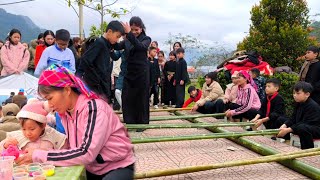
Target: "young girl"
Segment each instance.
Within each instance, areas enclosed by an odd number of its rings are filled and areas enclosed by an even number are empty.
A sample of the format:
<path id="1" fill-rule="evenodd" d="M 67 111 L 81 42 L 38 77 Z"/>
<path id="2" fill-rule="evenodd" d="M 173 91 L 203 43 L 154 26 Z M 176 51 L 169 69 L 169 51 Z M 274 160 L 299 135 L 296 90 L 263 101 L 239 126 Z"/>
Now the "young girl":
<path id="1" fill-rule="evenodd" d="M 146 35 L 145 30 L 145 26 L 143 22 L 140 17 L 132 17 L 129 23 L 124 24 L 124 29 L 127 34 L 126 36 L 127 40 L 121 42 L 115 45 L 115 50 L 120 50 L 125 48 L 125 43 L 129 43 L 131 44 L 129 52 L 127 54 L 127 72 L 124 79 L 123 83 L 122 98 L 125 101 L 122 105 L 123 114 L 123 118 L 125 123 L 134 124 L 149 124 L 149 99 L 150 77 L 150 70 L 147 55 L 148 48 L 151 42 L 151 38 Z"/>
<path id="2" fill-rule="evenodd" d="M 165 89 L 164 85 L 165 81 L 164 68 L 166 61 L 165 56 L 163 51 L 159 51 L 158 54 L 158 60 L 160 71 L 161 81 L 160 86 L 161 100 L 161 104 L 164 104 L 165 98 Z"/>
<path id="3" fill-rule="evenodd" d="M 173 45 L 173 51 L 175 52 L 178 50 L 176 49 L 182 48 L 182 44 L 179 42 L 175 42 Z"/>
<path id="4" fill-rule="evenodd" d="M 30 57 L 30 54 L 27 48 L 24 47 L 20 42 L 21 38 L 21 34 L 19 30 L 15 29 L 12 29 L 9 34 L 9 39 L 1 49 L 1 61 L 3 68 L 1 72 L 1 76 L 7 76 L 13 74 L 20 74 L 27 69 Z"/>
<path id="5" fill-rule="evenodd" d="M 50 151 L 38 150 L 30 151 L 22 157 L 18 159 L 16 163 L 21 164 L 25 164 L 33 162 L 40 162 L 38 163 L 48 162 L 58 166 L 62 166 L 85 165 L 87 172 L 87 179 L 93 179 L 97 180 L 106 179 L 121 179 L 125 180 L 133 179 L 133 167 L 134 161 L 133 147 L 128 136 L 126 129 L 107 102 L 101 99 L 84 85 L 83 82 L 70 71 L 60 65 L 54 64 L 40 74 L 38 90 L 40 95 L 44 98 L 48 100 L 49 107 L 60 114 L 61 118 L 67 137 L 69 148 L 64 150 L 48 150 Z"/>
<path id="6" fill-rule="evenodd" d="M 44 50 L 48 47 L 54 44 L 55 40 L 55 36 L 53 32 L 50 30 L 46 30 L 43 35 L 44 40 L 44 44 L 39 44 L 36 48 L 35 56 L 34 60 L 35 68 L 36 68 L 39 61 Z"/>
<path id="7" fill-rule="evenodd" d="M 229 110 L 226 111 L 226 115 L 227 117 L 231 117 L 234 119 L 240 119 L 244 118 L 250 120 L 254 118 L 258 112 L 261 106 L 261 103 L 258 95 L 256 91 L 256 86 L 250 75 L 245 71 L 240 71 L 238 75 L 238 87 L 237 98 L 236 103 L 231 103 L 229 107 Z"/>
<path id="8" fill-rule="evenodd" d="M 44 106 L 44 102 L 38 102 L 36 103 L 32 103 L 25 105 L 17 115 L 21 125 L 22 130 L 10 132 L 7 133 L 7 138 L 0 143 L 0 151 L 2 148 L 7 149 L 11 145 L 17 145 L 19 149 L 25 150 L 32 149 L 42 149 L 46 150 L 57 149 L 61 149 L 65 144 L 66 136 L 58 132 L 54 129 L 46 125 L 47 121 L 47 117 L 48 112 Z"/>
<path id="9" fill-rule="evenodd" d="M 176 70 L 176 55 L 174 51 L 171 51 L 169 54 L 169 61 L 166 62 L 164 68 L 163 72 L 165 77 L 165 83 L 164 81 L 165 91 L 165 99 L 164 104 L 167 105 L 175 105 L 176 96 L 175 94 L 176 90 L 174 84 L 174 77 Z"/>

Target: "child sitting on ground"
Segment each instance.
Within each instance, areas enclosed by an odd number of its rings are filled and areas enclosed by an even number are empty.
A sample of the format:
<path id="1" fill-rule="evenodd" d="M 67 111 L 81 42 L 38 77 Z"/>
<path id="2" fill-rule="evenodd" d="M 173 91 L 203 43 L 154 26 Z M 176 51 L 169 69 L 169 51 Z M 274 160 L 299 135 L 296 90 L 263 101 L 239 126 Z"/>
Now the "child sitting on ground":
<path id="1" fill-rule="evenodd" d="M 300 138 L 301 149 L 315 148 L 314 147 L 313 139 L 320 138 L 320 107 L 310 96 L 313 91 L 313 86 L 309 83 L 300 81 L 295 84 L 293 94 L 294 99 L 297 104 L 296 105 L 293 113 L 292 118 L 288 118 L 282 117 L 286 120 L 284 124 L 280 127 L 280 132 L 278 133 L 278 137 L 283 137 L 288 134 L 291 133 L 298 135 Z"/>
<path id="2" fill-rule="evenodd" d="M 284 122 L 280 117 L 285 115 L 285 105 L 284 101 L 282 97 L 278 92 L 281 84 L 280 80 L 274 78 L 266 81 L 266 87 L 265 91 L 266 93 L 266 97 L 262 102 L 261 108 L 260 108 L 259 112 L 254 119 L 251 120 L 251 122 L 255 123 L 255 128 L 259 128 L 262 124 L 264 125 L 266 129 L 278 129 Z"/>
<path id="3" fill-rule="evenodd" d="M 238 120 L 242 120 L 242 118 L 249 119 L 253 119 L 256 115 L 261 106 L 261 103 L 258 95 L 256 91 L 256 85 L 249 74 L 245 71 L 241 70 L 238 75 L 238 86 L 237 99 L 236 103 L 233 103 L 229 104 L 229 109 L 225 112 L 227 117 Z"/>
<path id="4" fill-rule="evenodd" d="M 192 111 L 197 111 L 204 114 L 218 113 L 222 113 L 224 110 L 224 104 L 223 100 L 224 94 L 223 90 L 220 85 L 217 81 L 217 72 L 209 72 L 205 77 L 205 82 L 203 85 L 201 98 L 196 102 L 192 109 Z"/>
<path id="5" fill-rule="evenodd" d="M 197 102 L 201 97 L 202 95 L 202 91 L 200 89 L 196 89 L 195 86 L 189 86 L 188 91 L 188 92 L 190 95 L 190 97 L 184 102 L 183 107 L 184 108 L 185 108 L 190 104 L 193 102 Z"/>
<path id="6" fill-rule="evenodd" d="M 32 103 L 25 105 L 17 115 L 18 120 L 19 119 L 22 129 L 22 130 L 7 133 L 7 138 L 0 143 L 0 151 L 7 148 L 11 145 L 18 146 L 18 148 L 22 150 L 35 149 L 42 149 L 46 150 L 55 149 L 61 149 L 65 144 L 66 136 L 60 133 L 54 129 L 46 125 L 47 120 L 46 115 L 47 117 L 48 111 L 44 107 L 43 101 L 38 103 Z"/>
<path id="7" fill-rule="evenodd" d="M 256 68 L 252 68 L 249 73 L 257 86 L 257 93 L 262 103 L 263 101 L 264 100 L 266 96 L 265 91 L 266 79 L 262 76 L 260 74 L 260 70 Z"/>

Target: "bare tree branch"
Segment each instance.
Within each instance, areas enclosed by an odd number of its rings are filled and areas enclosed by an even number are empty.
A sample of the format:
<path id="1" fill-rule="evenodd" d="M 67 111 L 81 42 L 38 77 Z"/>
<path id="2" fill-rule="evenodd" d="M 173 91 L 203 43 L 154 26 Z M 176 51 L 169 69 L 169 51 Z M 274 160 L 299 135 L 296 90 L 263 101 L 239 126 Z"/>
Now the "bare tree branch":
<path id="1" fill-rule="evenodd" d="M 118 3 L 118 0 L 115 0 L 114 2 L 103 6 L 103 9 L 108 6 L 114 5 L 117 1 Z"/>

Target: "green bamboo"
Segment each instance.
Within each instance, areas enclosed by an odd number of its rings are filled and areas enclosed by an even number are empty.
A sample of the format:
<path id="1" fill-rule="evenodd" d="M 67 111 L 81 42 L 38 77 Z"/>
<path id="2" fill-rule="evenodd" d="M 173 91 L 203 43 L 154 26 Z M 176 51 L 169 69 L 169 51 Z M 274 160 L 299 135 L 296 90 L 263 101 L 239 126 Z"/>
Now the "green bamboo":
<path id="1" fill-rule="evenodd" d="M 191 110 L 192 108 L 193 107 L 188 107 L 186 108 L 172 108 L 158 109 L 150 109 L 150 112 L 161 112 L 172 111 L 172 112 L 176 111 L 180 111 Z M 122 114 L 122 111 L 115 111 L 116 114 Z"/>
<path id="2" fill-rule="evenodd" d="M 127 129 L 154 129 L 173 128 L 196 128 L 217 127 L 229 127 L 242 126 L 240 127 L 246 126 L 250 126 L 254 125 L 254 123 L 244 122 L 238 122 L 233 123 L 205 123 L 187 124 L 127 124 L 125 125 Z"/>
<path id="3" fill-rule="evenodd" d="M 195 140 L 205 139 L 224 138 L 236 137 L 247 136 L 266 135 L 274 135 L 278 133 L 280 131 L 278 130 L 263 130 L 259 131 L 241 132 L 217 133 L 209 134 L 204 134 L 188 136 L 165 136 L 146 138 L 131 138 L 131 140 L 133 144 L 146 143 L 163 142 L 174 141 Z"/>
<path id="4" fill-rule="evenodd" d="M 150 121 L 163 121 L 172 120 L 187 119 L 191 119 L 207 117 L 221 117 L 225 116 L 225 113 L 218 113 L 214 114 L 197 114 L 193 115 L 177 116 L 162 116 L 152 117 L 151 116 Z M 122 119 L 124 118 L 119 118 Z"/>
<path id="5" fill-rule="evenodd" d="M 291 169 L 303 175 L 313 179 L 319 179 L 320 169 L 316 168 L 301 161 L 297 160 L 286 160 L 282 161 L 279 161 L 279 163 L 290 169 Z M 280 152 L 274 149 L 255 142 L 246 138 L 242 137 L 238 138 L 229 137 L 231 138 L 226 138 L 257 153 L 265 156 L 270 155 L 278 154 Z M 219 133 L 226 133 L 231 132 L 222 128 L 209 128 L 211 127 L 207 128 L 206 129 L 212 132 Z M 195 123 L 200 123 L 202 122 L 195 119 L 191 119 L 188 121 Z M 179 112 L 175 112 L 176 115 L 182 115 L 180 116 L 186 115 Z"/>
<path id="6" fill-rule="evenodd" d="M 135 179 L 150 178 L 162 176 L 176 175 L 179 174 L 189 173 L 202 171 L 215 169 L 222 168 L 238 166 L 249 165 L 261 163 L 277 162 L 278 161 L 291 160 L 297 158 L 312 156 L 320 155 L 320 148 L 315 148 L 313 149 L 305 150 L 297 152 L 292 153 L 286 153 L 267 156 L 255 158 L 244 160 L 239 160 L 220 163 L 212 164 L 210 165 L 192 166 L 180 168 L 164 170 L 157 170 L 148 172 L 140 173 L 135 174 Z M 320 174 L 318 174 L 316 179 L 320 179 Z"/>

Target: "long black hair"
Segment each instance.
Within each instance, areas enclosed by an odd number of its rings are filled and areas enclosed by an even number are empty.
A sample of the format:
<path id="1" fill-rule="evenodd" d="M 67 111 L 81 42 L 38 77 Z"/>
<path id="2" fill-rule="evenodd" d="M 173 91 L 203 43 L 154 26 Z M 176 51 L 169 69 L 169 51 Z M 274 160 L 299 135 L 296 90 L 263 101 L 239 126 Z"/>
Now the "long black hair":
<path id="1" fill-rule="evenodd" d="M 9 50 L 10 48 L 10 44 L 14 44 L 12 40 L 11 41 L 11 36 L 12 38 L 13 34 L 18 33 L 20 36 L 21 39 L 21 32 L 17 29 L 12 29 L 9 34 L 9 35 L 8 39 L 10 43 L 9 46 Z"/>
<path id="2" fill-rule="evenodd" d="M 54 39 L 55 37 L 55 36 L 54 32 L 50 30 L 46 30 L 44 33 L 43 37 L 44 39 L 44 43 L 46 47 L 47 45 L 47 47 L 52 45 L 53 44 L 50 45 L 45 41 L 45 37 L 49 35 L 53 36 Z"/>
<path id="3" fill-rule="evenodd" d="M 130 20 L 129 22 L 130 26 L 134 25 L 139 27 L 142 28 L 142 32 L 145 36 L 146 35 L 145 30 L 146 32 L 146 28 L 141 18 L 137 16 L 133 16 Z"/>

